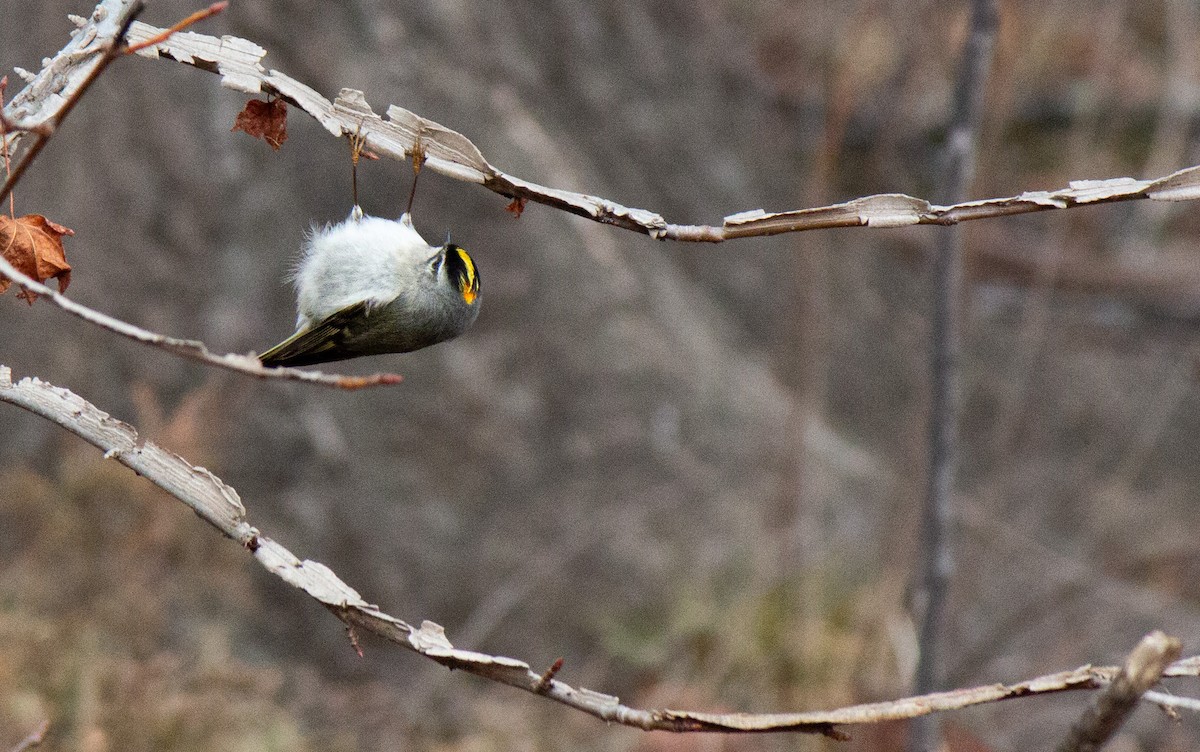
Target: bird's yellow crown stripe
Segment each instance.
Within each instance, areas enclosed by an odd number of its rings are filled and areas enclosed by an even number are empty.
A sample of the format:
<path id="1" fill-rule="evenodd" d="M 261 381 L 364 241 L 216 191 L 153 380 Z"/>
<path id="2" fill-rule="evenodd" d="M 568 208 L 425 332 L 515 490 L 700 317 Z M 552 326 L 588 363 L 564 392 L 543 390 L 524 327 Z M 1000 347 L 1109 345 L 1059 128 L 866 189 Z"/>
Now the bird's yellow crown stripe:
<path id="1" fill-rule="evenodd" d="M 476 266 L 469 254 L 462 248 L 456 246 L 455 250 L 463 264 L 465 274 L 465 278 L 460 281 L 460 287 L 464 300 L 469 304 L 473 303 L 478 294 L 480 286 L 480 282 Z"/>

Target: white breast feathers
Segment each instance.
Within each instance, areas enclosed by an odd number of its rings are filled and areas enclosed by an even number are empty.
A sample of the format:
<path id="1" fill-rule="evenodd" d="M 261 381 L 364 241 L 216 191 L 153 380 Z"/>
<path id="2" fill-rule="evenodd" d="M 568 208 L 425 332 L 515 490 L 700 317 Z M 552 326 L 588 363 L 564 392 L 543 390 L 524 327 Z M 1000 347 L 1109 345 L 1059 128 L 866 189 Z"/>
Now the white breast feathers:
<path id="1" fill-rule="evenodd" d="M 349 218 L 339 224 L 314 229 L 306 240 L 302 256 L 293 275 L 298 295 L 298 328 L 305 328 L 348 306 L 367 299 L 381 304 L 389 302 L 424 269 L 424 264 L 435 252 L 415 230 L 407 213 L 399 221 L 367 216 L 352 212 Z"/>

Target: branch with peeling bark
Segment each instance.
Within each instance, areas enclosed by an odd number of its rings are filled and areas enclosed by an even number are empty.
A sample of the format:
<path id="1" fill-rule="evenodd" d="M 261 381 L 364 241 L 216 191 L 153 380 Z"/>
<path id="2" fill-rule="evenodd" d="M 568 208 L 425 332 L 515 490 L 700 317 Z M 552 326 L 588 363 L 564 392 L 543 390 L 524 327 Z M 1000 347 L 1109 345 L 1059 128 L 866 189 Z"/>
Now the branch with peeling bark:
<path id="1" fill-rule="evenodd" d="M 800 732 L 847 738 L 841 727 L 909 718 L 1003 700 L 1064 691 L 1114 687 L 1110 692 L 1128 698 L 1124 687 L 1133 676 L 1140 695 L 1161 677 L 1200 677 L 1200 656 L 1170 662 L 1178 655 L 1178 643 L 1158 634 L 1147 638 L 1152 648 L 1139 647 L 1124 668 L 1087 666 L 1011 684 L 995 684 L 824 711 L 789 713 L 712 713 L 663 709 L 639 709 L 622 704 L 617 697 L 583 688 L 575 688 L 556 678 L 563 666 L 558 662 L 539 674 L 522 660 L 455 648 L 440 625 L 424 620 L 418 628 L 368 602 L 324 564 L 300 558 L 250 524 L 238 493 L 211 472 L 140 437 L 132 426 L 114 418 L 72 392 L 29 377 L 13 383 L 10 369 L 0 365 L 0 402 L 8 402 L 56 423 L 102 450 L 104 458 L 118 461 L 186 504 L 201 518 L 250 552 L 263 567 L 324 606 L 348 626 L 375 634 L 449 668 L 458 669 L 553 700 L 603 720 L 643 729 L 682 732 Z M 1168 650 L 1153 651 L 1159 644 L 1167 644 Z"/>
<path id="2" fill-rule="evenodd" d="M 950 225 L 965 221 L 1131 200 L 1185 201 L 1200 198 L 1200 166 L 1186 168 L 1159 179 L 1141 180 L 1127 177 L 1073 181 L 1067 187 L 1045 191 L 1029 191 L 1013 196 L 942 205 L 904 194 L 877 194 L 827 206 L 771 212 L 755 208 L 724 217 L 719 225 L 674 224 L 653 211 L 625 206 L 604 198 L 543 186 L 506 173 L 492 165 L 467 136 L 396 105 L 388 106 L 383 117 L 375 113 L 360 90 L 343 89 L 332 102 L 309 86 L 263 64 L 267 51 L 252 41 L 231 36 L 216 37 L 184 31 L 138 51 L 137 55 L 173 60 L 219 74 L 223 86 L 246 93 L 276 95 L 312 117 L 334 136 L 361 135 L 374 153 L 402 160 L 410 157 L 418 138 L 426 154 L 429 168 L 455 179 L 476 183 L 508 198 L 537 202 L 607 224 L 643 233 L 657 239 L 696 242 L 719 242 L 730 239 L 841 227 L 889 228 L 921 224 Z M 32 126 L 43 120 L 27 110 L 30 101 L 46 89 L 55 72 L 50 65 L 36 76 L 28 76 L 29 84 L 6 110 L 10 117 Z M 165 30 L 136 21 L 127 36 L 133 46 L 160 37 Z M 127 0 L 108 0 L 100 5 L 110 13 L 127 4 Z"/>
<path id="3" fill-rule="evenodd" d="M 1187 201 L 1200 198 L 1200 165 L 1158 179 L 1142 180 L 1127 177 L 1073 181 L 1068 187 L 1047 191 L 1029 191 L 1013 196 L 942 205 L 904 194 L 879 194 L 828 206 L 772 212 L 754 208 L 725 217 L 719 225 L 672 224 L 655 211 L 629 207 L 604 198 L 539 185 L 504 172 L 492 165 L 465 135 L 392 104 L 382 118 L 372 110 L 361 90 L 343 89 L 332 103 L 310 87 L 261 63 L 267 51 L 251 41 L 230 36 L 218 38 L 189 32 L 177 35 L 138 54 L 178 61 L 220 74 L 223 86 L 246 93 L 276 95 L 311 116 L 334 136 L 362 134 L 372 152 L 402 160 L 409 157 L 418 138 L 428 158 L 427 167 L 453 178 L 479 184 L 505 197 L 540 203 L 606 224 L 640 232 L 657 239 L 694 242 L 719 242 L 731 239 L 837 227 L 898 227 L 921 224 L 950 225 L 971 220 L 1129 200 Z M 154 37 L 162 30 L 135 22 L 128 37 L 134 42 Z"/>

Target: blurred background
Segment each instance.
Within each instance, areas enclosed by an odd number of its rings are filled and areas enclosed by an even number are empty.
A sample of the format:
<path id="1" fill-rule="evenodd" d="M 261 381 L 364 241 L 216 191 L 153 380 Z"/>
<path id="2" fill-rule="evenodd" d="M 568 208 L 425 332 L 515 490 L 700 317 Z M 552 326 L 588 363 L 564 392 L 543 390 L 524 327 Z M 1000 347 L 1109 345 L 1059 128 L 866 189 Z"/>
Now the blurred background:
<path id="1" fill-rule="evenodd" d="M 403 372 L 403 385 L 350 393 L 222 373 L 104 333 L 47 304 L 0 297 L 0 362 L 74 391 L 237 488 L 254 524 L 299 555 L 326 563 L 371 601 L 404 620 L 440 622 L 457 646 L 521 657 L 539 670 L 563 656 L 562 680 L 619 695 L 633 706 L 755 711 L 809 710 L 898 697 L 909 691 L 916 637 L 907 606 L 925 472 L 927 253 L 938 228 L 823 231 L 710 245 L 666 244 L 533 205 L 515 220 L 499 195 L 427 172 L 416 199 L 417 226 L 429 240 L 451 234 L 481 266 L 484 306 L 476 326 L 460 339 L 418 353 L 345 362 L 343 373 Z M 524 178 L 656 211 L 672 222 L 717 224 L 728 213 L 813 206 L 886 191 L 930 197 L 966 20 L 965 2 L 768 0 L 518 0 L 512 3 L 238 0 L 197 31 L 247 37 L 270 51 L 264 62 L 332 98 L 342 86 L 362 89 L 378 113 L 392 102 L 468 135 L 495 166 Z M 1019 680 L 1088 663 L 1118 663 L 1144 632 L 1157 627 L 1183 638 L 1185 655 L 1199 652 L 1200 390 L 1196 382 L 1200 280 L 1196 205 L 1138 202 L 969 223 L 962 438 L 947 686 Z M 0 749 L 50 717 L 49 749 L 138 750 L 893 750 L 905 743 L 903 724 L 853 730 L 850 744 L 796 736 L 684 737 L 613 727 L 531 696 L 455 673 L 366 636 L 358 659 L 335 618 L 273 577 L 173 500 L 59 428 L 7 405 L 0 409 Z M 281 152 L 229 129 L 246 97 L 219 87 L 216 76 L 172 62 L 122 59 L 103 76 L 17 189 L 17 213 L 40 212 L 77 231 L 67 242 L 74 299 L 139 325 L 226 351 L 262 350 L 293 331 L 295 301 L 284 278 L 310 224 L 341 220 L 350 208 L 348 147 L 295 110 Z M 1068 2 L 1011 0 L 1002 11 L 973 197 L 1005 196 L 1087 178 L 1156 177 L 1200 162 L 1200 10 L 1189 0 Z M 1090 698 L 1077 694 L 1010 702 L 946 715 L 950 749 L 1039 749 L 1060 738 Z M 90 14 L 90 2 L 15 0 L 0 24 L 0 67 L 35 69 L 68 40 L 68 13 Z M 1120 750 L 1195 749 L 1200 725 L 1144 707 L 1120 736 Z M 398 216 L 408 192 L 409 165 L 370 161 L 360 169 L 360 196 L 368 213 Z M 183 0 L 158 0 L 141 20 L 164 27 L 199 7 Z"/>

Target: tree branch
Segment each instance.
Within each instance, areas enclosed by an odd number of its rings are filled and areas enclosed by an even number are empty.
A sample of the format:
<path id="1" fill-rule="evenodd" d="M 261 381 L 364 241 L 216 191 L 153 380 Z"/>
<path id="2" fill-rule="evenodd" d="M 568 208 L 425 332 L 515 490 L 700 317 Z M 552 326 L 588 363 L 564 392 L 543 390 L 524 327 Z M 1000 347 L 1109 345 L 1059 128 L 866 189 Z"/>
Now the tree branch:
<path id="1" fill-rule="evenodd" d="M 1124 723 L 1143 695 L 1161 679 L 1168 666 L 1179 657 L 1181 650 L 1180 640 L 1156 630 L 1144 637 L 1129 656 L 1118 674 L 1073 726 L 1067 738 L 1058 747 L 1058 752 L 1094 752 L 1102 747 Z"/>
<path id="2" fill-rule="evenodd" d="M 1200 699 L 1189 697 L 1172 695 L 1164 692 L 1152 691 L 1147 691 L 1142 696 L 1143 699 L 1158 705 L 1169 712 L 1179 708 L 1195 712 L 1200 712 Z"/>
<path id="3" fill-rule="evenodd" d="M 949 587 L 955 563 L 952 539 L 953 496 L 958 464 L 958 426 L 960 407 L 960 364 L 962 348 L 963 232 L 958 226 L 936 237 L 930 276 L 932 307 L 930 326 L 930 404 L 927 429 L 929 461 L 920 539 L 921 563 L 915 590 L 920 594 L 918 654 L 914 688 L 917 693 L 927 693 L 942 686 L 942 653 Z M 945 202 L 961 202 L 967 193 L 974 170 L 979 131 L 982 119 L 984 92 L 999 17 L 995 0 L 971 0 L 970 29 L 962 56 L 939 180 Z M 916 752 L 932 751 L 941 745 L 939 724 L 932 718 L 911 725 L 910 750 Z"/>
<path id="4" fill-rule="evenodd" d="M 236 491 L 207 470 L 138 436 L 136 429 L 108 415 L 70 391 L 29 377 L 13 384 L 10 369 L 0 365 L 0 402 L 11 403 L 60 425 L 103 451 L 106 459 L 115 459 L 182 501 L 200 517 L 253 554 L 262 566 L 294 587 L 302 590 L 348 625 L 375 634 L 452 669 L 458 669 L 550 699 L 603 720 L 642 729 L 681 732 L 784 732 L 817 733 L 846 739 L 839 727 L 923 716 L 932 713 L 1031 695 L 1104 687 L 1120 674 L 1121 668 L 1086 666 L 1013 684 L 995 684 L 831 710 L 796 713 L 712 713 L 659 709 L 640 709 L 621 704 L 617 697 L 582 688 L 576 689 L 556 678 L 557 668 L 536 674 L 525 661 L 454 648 L 441 626 L 426 620 L 418 628 L 387 614 L 365 600 L 323 563 L 301 559 L 248 523 L 244 507 Z M 1171 663 L 1161 674 L 1174 677 L 1200 677 L 1200 655 Z"/>
<path id="5" fill-rule="evenodd" d="M 408 159 L 419 136 L 428 158 L 427 167 L 455 179 L 477 183 L 503 196 L 537 202 L 590 219 L 662 239 L 689 242 L 719 242 L 730 239 L 838 227 L 888 228 L 921 224 L 950 225 L 965 221 L 1139 199 L 1179 201 L 1200 199 L 1200 166 L 1190 167 L 1158 179 L 1142 180 L 1127 177 L 1073 181 L 1067 187 L 1049 191 L 1029 191 L 1013 196 L 940 205 L 905 194 L 878 194 L 828 206 L 773 212 L 754 209 L 726 216 L 719 225 L 673 224 L 654 211 L 628 207 L 608 199 L 539 185 L 506 173 L 493 166 L 466 136 L 393 104 L 382 118 L 373 111 L 361 91 L 344 88 L 332 102 L 305 84 L 261 65 L 267 51 L 252 41 L 230 36 L 214 37 L 185 31 L 137 54 L 170 59 L 220 74 L 222 86 L 246 93 L 276 95 L 311 116 L 336 137 L 360 133 L 374 153 L 401 160 Z M 127 37 L 135 44 L 152 38 L 163 30 L 136 22 Z"/>
<path id="6" fill-rule="evenodd" d="M 79 68 L 83 76 L 78 84 L 53 112 L 41 122 L 27 128 L 36 132 L 35 141 L 23 154 L 0 188 L 0 202 L 9 195 L 16 184 L 87 90 L 99 77 L 113 60 L 121 54 L 120 49 L 121 41 L 127 33 L 136 16 L 142 12 L 144 5 L 138 0 L 120 9 L 120 13 L 98 19 L 101 25 L 113 24 L 113 28 L 107 36 L 97 34 L 102 41 L 90 49 L 98 54 L 90 55 L 87 48 L 74 53 L 86 59 L 91 58 L 88 64 Z M 15 122 L 4 113 L 0 113 L 3 127 L 0 136 L 10 129 L 26 129 L 24 125 Z M 76 41 L 88 35 L 79 35 L 72 40 Z"/>

